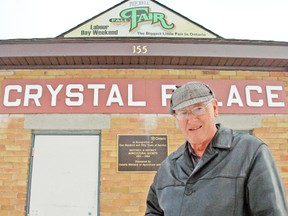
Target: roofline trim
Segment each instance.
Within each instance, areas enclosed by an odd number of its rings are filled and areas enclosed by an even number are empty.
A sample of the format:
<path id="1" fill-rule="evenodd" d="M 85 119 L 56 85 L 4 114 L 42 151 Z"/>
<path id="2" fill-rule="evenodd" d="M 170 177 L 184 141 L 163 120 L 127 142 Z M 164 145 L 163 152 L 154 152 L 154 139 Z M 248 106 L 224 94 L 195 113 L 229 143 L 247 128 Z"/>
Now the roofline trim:
<path id="1" fill-rule="evenodd" d="M 206 66 L 184 65 L 145 65 L 145 69 L 178 69 L 183 70 L 187 69 L 204 70 L 220 70 L 229 71 L 233 70 L 242 71 L 261 71 L 263 72 L 268 71 L 287 72 L 288 68 L 286 67 L 259 67 L 231 66 Z M 27 73 L 34 69 L 143 69 L 143 65 L 118 65 L 112 64 L 114 65 L 36 65 L 30 66 L 32 65 L 20 66 L 0 66 L 0 70 L 9 70 L 13 69 L 17 70 L 19 69 L 23 70 L 27 70 Z"/>
<path id="2" fill-rule="evenodd" d="M 160 42 L 156 43 L 148 42 L 120 42 L 122 41 L 112 42 L 94 41 L 76 42 L 70 43 L 57 41 L 57 43 L 50 41 L 39 43 L 0 43 L 0 57 L 42 57 L 71 56 L 160 56 L 207 57 L 218 57 L 241 58 L 288 59 L 288 46 L 284 46 L 280 44 L 246 44 L 216 43 L 201 42 L 195 43 L 186 43 Z M 136 45 L 141 47 L 140 48 L 146 47 L 147 52 L 142 52 L 138 54 L 133 52 Z"/>

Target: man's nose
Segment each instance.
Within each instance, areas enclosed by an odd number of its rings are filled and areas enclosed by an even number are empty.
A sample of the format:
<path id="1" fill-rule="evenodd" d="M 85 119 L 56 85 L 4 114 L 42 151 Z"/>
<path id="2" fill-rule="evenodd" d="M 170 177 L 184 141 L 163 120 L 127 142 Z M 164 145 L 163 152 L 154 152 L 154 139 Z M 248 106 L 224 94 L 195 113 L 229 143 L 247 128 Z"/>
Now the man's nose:
<path id="1" fill-rule="evenodd" d="M 188 121 L 193 121 L 198 118 L 198 117 L 191 112 L 188 112 Z"/>

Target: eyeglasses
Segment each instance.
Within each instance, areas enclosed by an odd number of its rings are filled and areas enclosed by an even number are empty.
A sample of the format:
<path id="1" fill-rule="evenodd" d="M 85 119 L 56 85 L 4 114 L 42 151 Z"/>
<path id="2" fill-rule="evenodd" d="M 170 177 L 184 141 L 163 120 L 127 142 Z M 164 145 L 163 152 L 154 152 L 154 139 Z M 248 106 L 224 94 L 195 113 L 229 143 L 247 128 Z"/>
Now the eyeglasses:
<path id="1" fill-rule="evenodd" d="M 205 105 L 194 107 L 188 110 L 182 110 L 178 112 L 177 112 L 173 115 L 179 120 L 187 120 L 189 117 L 189 113 L 191 113 L 196 116 L 199 116 L 204 114 L 206 110 L 206 109 L 208 106 L 213 100 L 213 99 L 211 100 Z"/>

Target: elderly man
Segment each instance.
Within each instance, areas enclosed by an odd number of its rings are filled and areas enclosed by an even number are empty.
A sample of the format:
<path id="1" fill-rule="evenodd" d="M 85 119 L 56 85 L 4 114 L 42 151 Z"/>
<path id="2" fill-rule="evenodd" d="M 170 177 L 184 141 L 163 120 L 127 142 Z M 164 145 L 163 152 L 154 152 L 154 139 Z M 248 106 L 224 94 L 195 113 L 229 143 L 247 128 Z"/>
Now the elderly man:
<path id="1" fill-rule="evenodd" d="M 213 92 L 206 84 L 199 82 L 190 82 L 175 89 L 171 97 L 170 112 L 177 120 L 186 142 L 164 160 L 159 169 L 150 188 L 147 199 L 146 216 L 158 215 L 173 216 L 249 216 L 288 216 L 286 197 L 284 187 L 271 154 L 264 142 L 253 136 L 246 134 L 241 134 L 217 124 L 215 119 L 218 114 L 217 101 Z"/>

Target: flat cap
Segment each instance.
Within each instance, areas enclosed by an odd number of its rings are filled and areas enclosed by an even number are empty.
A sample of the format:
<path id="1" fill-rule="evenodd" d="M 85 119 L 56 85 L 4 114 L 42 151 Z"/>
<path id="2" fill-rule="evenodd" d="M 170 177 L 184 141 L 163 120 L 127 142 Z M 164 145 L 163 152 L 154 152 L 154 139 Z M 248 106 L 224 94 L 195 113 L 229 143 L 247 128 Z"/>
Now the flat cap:
<path id="1" fill-rule="evenodd" d="M 174 114 L 176 110 L 179 110 L 184 108 L 195 104 L 200 103 L 206 102 L 216 97 L 215 96 L 215 95 L 211 88 L 208 85 L 201 82 L 193 81 L 195 82 L 189 82 L 185 84 L 180 86 L 176 86 L 176 88 L 173 92 L 170 101 L 169 114 Z"/>

